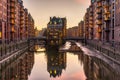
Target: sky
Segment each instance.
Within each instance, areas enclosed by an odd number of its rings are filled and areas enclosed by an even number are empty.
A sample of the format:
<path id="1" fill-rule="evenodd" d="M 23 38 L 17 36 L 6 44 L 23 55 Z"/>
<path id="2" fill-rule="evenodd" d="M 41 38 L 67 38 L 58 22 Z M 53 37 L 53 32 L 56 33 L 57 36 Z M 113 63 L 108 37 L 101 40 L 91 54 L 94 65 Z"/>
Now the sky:
<path id="1" fill-rule="evenodd" d="M 86 7 L 87 9 L 90 3 L 90 0 L 23 0 L 24 7 L 28 9 L 28 10 L 31 14 L 32 16 L 35 21 L 35 25 L 39 30 L 43 28 L 46 28 L 47 26 L 48 21 L 49 23 L 49 18 L 54 16 L 61 17 L 66 17 L 67 19 L 67 26 L 68 28 L 71 27 L 77 26 L 80 21 L 83 20 L 83 17 L 86 11 Z"/>

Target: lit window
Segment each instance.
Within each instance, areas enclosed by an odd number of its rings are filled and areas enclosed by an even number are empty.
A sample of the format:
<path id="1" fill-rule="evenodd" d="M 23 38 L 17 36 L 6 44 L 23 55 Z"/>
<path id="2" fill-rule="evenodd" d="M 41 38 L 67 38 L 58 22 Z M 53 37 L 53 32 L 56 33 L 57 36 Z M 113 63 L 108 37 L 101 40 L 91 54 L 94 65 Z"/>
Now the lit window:
<path id="1" fill-rule="evenodd" d="M 56 25 L 56 21 L 54 21 L 55 26 Z"/>
<path id="2" fill-rule="evenodd" d="M 2 32 L 0 32 L 0 38 L 2 38 Z"/>

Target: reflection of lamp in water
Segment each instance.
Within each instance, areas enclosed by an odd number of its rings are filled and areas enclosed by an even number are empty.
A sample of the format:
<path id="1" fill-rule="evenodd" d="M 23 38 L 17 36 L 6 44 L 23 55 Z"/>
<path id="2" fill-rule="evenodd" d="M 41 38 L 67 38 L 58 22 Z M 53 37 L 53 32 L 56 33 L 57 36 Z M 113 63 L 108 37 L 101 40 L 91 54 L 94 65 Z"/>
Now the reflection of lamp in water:
<path id="1" fill-rule="evenodd" d="M 52 74 L 52 70 L 50 70 L 50 74 Z"/>
<path id="2" fill-rule="evenodd" d="M 54 74 L 56 74 L 56 70 L 54 70 Z"/>
<path id="3" fill-rule="evenodd" d="M 17 78 L 19 76 L 16 75 L 15 77 Z"/>
<path id="4" fill-rule="evenodd" d="M 61 75 L 62 71 L 62 69 L 58 69 L 57 71 L 57 66 L 55 70 L 54 68 L 52 71 L 52 68 L 49 72 L 50 74 L 50 78 L 52 76 L 53 77 L 59 76 L 58 77 Z"/>

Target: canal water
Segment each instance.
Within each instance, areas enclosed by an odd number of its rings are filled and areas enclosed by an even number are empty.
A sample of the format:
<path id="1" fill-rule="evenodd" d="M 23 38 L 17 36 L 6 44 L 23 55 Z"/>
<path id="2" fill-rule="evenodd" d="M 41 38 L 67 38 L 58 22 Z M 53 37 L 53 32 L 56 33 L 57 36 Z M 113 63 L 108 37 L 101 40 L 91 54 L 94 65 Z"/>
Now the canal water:
<path id="1" fill-rule="evenodd" d="M 24 53 L 15 55 L 7 60 L 1 63 L 0 64 L 0 80 L 120 80 L 120 75 L 119 71 L 117 71 L 115 67 L 116 67 L 116 64 L 114 64 L 115 66 L 114 67 L 110 64 L 103 60 L 94 56 L 86 55 L 86 52 L 82 51 L 81 52 L 81 48 L 77 46 L 77 45 L 73 43 L 67 42 L 65 46 L 64 46 L 58 51 L 53 48 L 49 50 L 42 46 L 38 45 L 33 48 L 35 49 L 30 49 L 25 52 Z M 116 68 L 120 68 L 120 67 L 118 67 Z M 117 66 L 119 66 L 118 64 Z"/>

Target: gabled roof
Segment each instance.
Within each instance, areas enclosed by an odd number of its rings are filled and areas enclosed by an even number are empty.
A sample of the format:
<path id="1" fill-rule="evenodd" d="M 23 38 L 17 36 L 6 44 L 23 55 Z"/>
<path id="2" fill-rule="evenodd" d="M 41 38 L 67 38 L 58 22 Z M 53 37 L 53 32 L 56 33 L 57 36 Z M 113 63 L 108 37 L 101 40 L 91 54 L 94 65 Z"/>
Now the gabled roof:
<path id="1" fill-rule="evenodd" d="M 50 22 L 47 24 L 62 24 L 63 22 L 62 18 L 56 17 L 55 16 L 53 17 L 54 18 L 50 17 Z"/>

